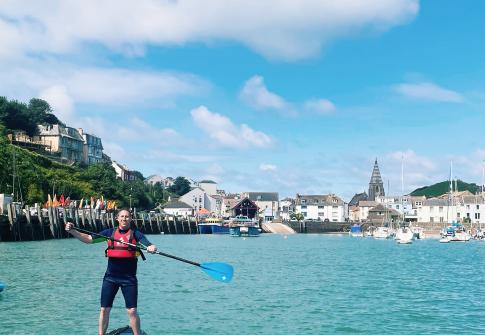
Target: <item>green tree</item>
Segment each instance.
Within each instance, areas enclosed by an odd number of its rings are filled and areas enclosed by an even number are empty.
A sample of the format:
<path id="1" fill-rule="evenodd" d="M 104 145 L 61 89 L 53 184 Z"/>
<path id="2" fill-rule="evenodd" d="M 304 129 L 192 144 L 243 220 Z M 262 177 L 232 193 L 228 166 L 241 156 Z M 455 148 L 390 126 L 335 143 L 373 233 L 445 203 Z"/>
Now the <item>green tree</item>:
<path id="1" fill-rule="evenodd" d="M 175 180 L 173 185 L 169 187 L 169 191 L 178 195 L 181 196 L 189 192 L 190 190 L 190 182 L 185 178 L 180 176 L 175 179 Z"/>

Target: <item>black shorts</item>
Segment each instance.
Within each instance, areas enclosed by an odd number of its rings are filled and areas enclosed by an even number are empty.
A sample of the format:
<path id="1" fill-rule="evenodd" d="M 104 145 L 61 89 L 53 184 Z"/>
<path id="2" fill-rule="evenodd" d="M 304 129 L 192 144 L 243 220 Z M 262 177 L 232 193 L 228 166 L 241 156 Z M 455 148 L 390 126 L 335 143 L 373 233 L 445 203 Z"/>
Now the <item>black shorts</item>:
<path id="1" fill-rule="evenodd" d="M 125 304 L 126 308 L 137 308 L 138 287 L 138 283 L 135 275 L 123 276 L 117 276 L 105 274 L 103 281 L 101 293 L 101 307 L 112 307 L 114 299 L 120 287 L 125 300 Z"/>

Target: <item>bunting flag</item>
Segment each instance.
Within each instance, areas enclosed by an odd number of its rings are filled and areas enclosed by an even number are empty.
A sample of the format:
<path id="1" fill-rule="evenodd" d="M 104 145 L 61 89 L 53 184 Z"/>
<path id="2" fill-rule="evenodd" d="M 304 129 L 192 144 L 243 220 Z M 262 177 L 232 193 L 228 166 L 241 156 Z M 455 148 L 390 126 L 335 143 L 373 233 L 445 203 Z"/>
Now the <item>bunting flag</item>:
<path id="1" fill-rule="evenodd" d="M 90 208 L 94 208 L 95 206 L 94 199 L 91 195 L 90 200 Z"/>
<path id="2" fill-rule="evenodd" d="M 100 207 L 101 211 L 103 208 L 104 210 L 106 206 L 105 205 L 104 197 L 102 196 L 101 195 L 101 200 Z"/>
<path id="3" fill-rule="evenodd" d="M 60 206 L 63 206 L 64 208 L 65 204 L 65 199 L 64 194 L 61 194 L 59 201 Z"/>
<path id="4" fill-rule="evenodd" d="M 65 199 L 65 201 L 64 205 L 66 206 L 70 206 L 71 202 L 71 200 L 69 196 Z"/>
<path id="5" fill-rule="evenodd" d="M 101 204 L 101 200 L 99 199 L 97 199 L 95 207 L 96 210 L 100 209 Z"/>
<path id="6" fill-rule="evenodd" d="M 59 202 L 58 202 L 56 194 L 54 194 L 54 197 L 52 203 L 52 207 L 57 207 L 59 206 Z"/>
<path id="7" fill-rule="evenodd" d="M 79 209 L 82 209 L 83 207 L 84 198 L 81 198 L 79 205 Z"/>
<path id="8" fill-rule="evenodd" d="M 52 202 L 50 194 L 48 194 L 48 200 L 46 206 L 47 208 L 52 206 Z"/>

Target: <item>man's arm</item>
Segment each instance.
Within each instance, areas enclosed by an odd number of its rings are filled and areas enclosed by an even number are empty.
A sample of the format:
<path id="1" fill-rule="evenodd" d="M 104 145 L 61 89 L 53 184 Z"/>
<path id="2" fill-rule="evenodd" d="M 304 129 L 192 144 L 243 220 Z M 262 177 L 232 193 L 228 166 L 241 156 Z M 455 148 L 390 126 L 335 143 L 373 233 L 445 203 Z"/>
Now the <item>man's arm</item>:
<path id="1" fill-rule="evenodd" d="M 82 233 L 74 229 L 73 230 L 74 224 L 70 222 L 67 222 L 65 226 L 65 230 L 73 236 L 79 240 L 85 243 L 89 244 L 93 243 L 92 236 L 88 234 Z"/>
<path id="2" fill-rule="evenodd" d="M 136 232 L 135 232 L 138 243 L 145 247 L 148 252 L 153 253 L 157 251 L 157 247 L 155 245 L 148 241 L 144 234 L 137 230 Z"/>

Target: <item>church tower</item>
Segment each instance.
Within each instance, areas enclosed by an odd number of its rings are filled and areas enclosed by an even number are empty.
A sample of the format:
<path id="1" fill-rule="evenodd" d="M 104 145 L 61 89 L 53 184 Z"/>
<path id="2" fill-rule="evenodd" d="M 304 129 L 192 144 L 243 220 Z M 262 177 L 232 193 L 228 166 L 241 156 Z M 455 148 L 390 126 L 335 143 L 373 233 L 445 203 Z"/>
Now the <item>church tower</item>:
<path id="1" fill-rule="evenodd" d="M 369 190 L 368 192 L 369 196 L 368 200 L 370 200 L 374 201 L 377 196 L 384 196 L 385 194 L 383 183 L 379 169 L 378 164 L 376 158 L 371 178 L 369 184 Z"/>

